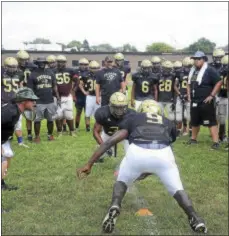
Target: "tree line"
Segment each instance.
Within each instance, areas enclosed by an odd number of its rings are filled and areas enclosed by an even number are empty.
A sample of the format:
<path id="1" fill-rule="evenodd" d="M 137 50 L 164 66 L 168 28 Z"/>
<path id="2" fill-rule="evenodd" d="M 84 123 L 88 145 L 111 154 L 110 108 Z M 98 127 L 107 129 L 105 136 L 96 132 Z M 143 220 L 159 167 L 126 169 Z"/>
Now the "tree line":
<path id="1" fill-rule="evenodd" d="M 59 45 L 61 45 L 63 51 L 64 50 L 69 47 L 71 52 L 78 51 L 83 51 L 94 52 L 98 51 L 103 52 L 138 52 L 138 50 L 135 46 L 128 43 L 125 44 L 119 47 L 114 47 L 108 43 L 95 45 L 90 45 L 87 39 L 86 39 L 82 41 L 83 42 L 77 40 L 73 40 L 66 44 L 59 42 L 55 42 Z M 204 51 L 206 53 L 211 53 L 217 45 L 215 43 L 206 38 L 203 37 L 194 42 L 187 47 L 184 48 L 179 50 L 166 43 L 162 42 L 154 42 L 150 45 L 147 45 L 145 49 L 146 52 L 159 53 L 183 52 L 194 52 L 198 50 Z M 23 42 L 25 45 L 30 44 L 49 44 L 53 43 L 48 39 L 42 38 L 37 38 L 32 41 L 27 41 Z M 228 51 L 228 45 L 227 45 L 222 48 L 226 51 Z"/>

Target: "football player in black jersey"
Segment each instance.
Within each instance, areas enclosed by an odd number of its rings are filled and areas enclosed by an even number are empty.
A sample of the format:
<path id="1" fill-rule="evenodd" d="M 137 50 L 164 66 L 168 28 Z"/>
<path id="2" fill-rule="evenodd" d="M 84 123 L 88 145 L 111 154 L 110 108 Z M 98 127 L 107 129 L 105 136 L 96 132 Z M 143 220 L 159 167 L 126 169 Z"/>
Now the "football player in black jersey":
<path id="1" fill-rule="evenodd" d="M 128 89 L 127 87 L 127 83 L 126 78 L 127 80 L 127 76 L 131 71 L 131 67 L 128 65 L 123 64 L 125 63 L 124 56 L 122 53 L 116 53 L 114 56 L 114 67 L 120 70 L 121 73 L 125 84 L 126 86 L 126 90 Z"/>
<path id="2" fill-rule="evenodd" d="M 61 100 L 61 106 L 58 107 L 56 116 L 55 116 L 58 134 L 58 137 L 62 136 L 63 124 L 63 122 L 65 119 L 69 127 L 70 135 L 74 137 L 75 136 L 74 132 L 73 107 L 73 95 L 72 97 L 73 89 L 73 84 L 78 81 L 78 76 L 75 70 L 71 68 L 66 67 L 67 59 L 64 55 L 60 55 L 56 56 L 57 68 L 52 70 L 55 76 L 57 87 L 58 92 Z M 57 100 L 54 101 L 57 102 Z"/>
<path id="3" fill-rule="evenodd" d="M 133 110 L 128 108 L 128 100 L 126 96 L 122 93 L 120 92 L 116 92 L 111 96 L 109 105 L 103 106 L 97 109 L 96 113 L 95 114 L 95 118 L 96 122 L 94 126 L 93 133 L 95 139 L 99 145 L 100 145 L 106 141 L 112 135 L 119 129 L 119 123 L 125 119 L 130 115 L 134 114 L 136 112 Z M 123 141 L 125 153 L 127 151 L 128 145 L 128 141 Z M 112 151 L 110 149 L 107 155 L 111 155 Z"/>
<path id="4" fill-rule="evenodd" d="M 79 88 L 80 88 L 82 92 L 86 97 L 86 106 L 85 113 L 86 131 L 89 132 L 90 130 L 90 117 L 95 115 L 96 110 L 101 106 L 96 103 L 95 86 L 96 88 L 96 78 L 95 74 L 100 68 L 100 66 L 98 62 L 93 60 L 89 64 L 89 72 L 87 77 L 82 77 L 80 80 Z"/>
<path id="5" fill-rule="evenodd" d="M 161 60 L 158 56 L 154 56 L 151 58 L 152 68 L 152 73 L 156 74 L 157 75 L 161 73 Z"/>
<path id="6" fill-rule="evenodd" d="M 22 82 L 21 81 L 21 86 L 27 86 L 27 82 L 32 71 L 37 67 L 34 63 L 30 62 L 29 61 L 30 57 L 28 53 L 26 51 L 22 50 L 21 50 L 17 52 L 16 56 L 19 66 L 19 70 L 24 74 L 24 78 Z M 32 136 L 32 121 L 30 120 L 26 120 L 27 135 L 27 139 L 30 141 L 32 141 L 33 137 Z"/>
<path id="7" fill-rule="evenodd" d="M 225 142 L 227 141 L 226 134 L 226 124 L 228 104 L 227 91 L 226 83 L 225 74 L 223 70 L 223 66 L 221 62 L 222 59 L 225 54 L 225 52 L 221 49 L 214 49 L 212 59 L 213 59 L 213 63 L 211 63 L 211 67 L 212 66 L 217 70 L 221 77 L 223 81 L 223 83 L 217 97 L 217 120 L 219 124 L 219 139 L 222 143 L 223 141 Z"/>
<path id="8" fill-rule="evenodd" d="M 83 93 L 79 87 L 79 82 L 76 82 L 74 86 L 76 102 L 75 103 L 76 109 L 77 111 L 75 119 L 75 127 L 77 131 L 78 129 L 80 124 L 81 116 L 83 109 L 85 112 L 86 102 L 86 97 Z M 88 77 L 89 72 L 88 68 L 89 64 L 89 61 L 85 58 L 81 58 L 79 61 L 79 68 L 75 70 L 79 78 L 79 80 L 81 80 L 87 77 Z"/>
<path id="9" fill-rule="evenodd" d="M 163 109 L 163 111 L 169 119 L 174 121 L 175 119 L 175 99 L 174 95 L 175 95 L 174 91 L 175 79 L 175 73 L 173 73 L 173 63 L 170 61 L 164 61 L 162 64 L 162 72 L 159 79 L 158 86 L 158 101 Z"/>
<path id="10" fill-rule="evenodd" d="M 126 154 L 121 163 L 116 183 L 114 184 L 113 193 L 111 204 L 107 214 L 104 219 L 102 226 L 104 233 L 112 233 L 121 210 L 121 204 L 128 187 L 142 175 L 155 173 L 159 177 L 169 192 L 188 216 L 189 223 L 193 231 L 200 233 L 206 233 L 207 231 L 204 220 L 198 216 L 194 209 L 191 201 L 184 190 L 180 177 L 179 171 L 175 161 L 174 155 L 170 145 L 176 140 L 176 128 L 173 122 L 162 116 L 162 111 L 160 106 L 156 101 L 150 100 L 145 100 L 140 107 L 139 111 L 143 113 L 137 113 L 129 117 L 119 125 L 120 129 L 94 152 L 87 164 L 82 168 L 77 171 L 78 178 L 82 178 L 89 174 L 93 165 L 105 151 L 115 144 L 125 139 L 129 140 L 130 145 Z"/>
<path id="11" fill-rule="evenodd" d="M 156 101 L 158 99 L 157 90 L 156 79 L 157 79 L 152 73 L 152 65 L 150 61 L 148 60 L 144 60 L 141 62 L 141 66 L 139 72 L 134 73 L 132 76 L 133 86 L 132 84 L 131 101 L 131 106 L 136 108 L 134 109 L 137 110 L 141 103 L 143 101 L 147 99 L 153 99 L 153 97 Z"/>
<path id="12" fill-rule="evenodd" d="M 178 97 L 177 96 L 176 107 L 176 117 L 180 115 L 182 116 L 182 121 L 178 123 L 178 133 L 181 133 L 182 125 L 183 122 L 183 129 L 182 133 L 184 136 L 188 134 L 187 129 L 187 120 L 190 121 L 190 102 L 188 102 L 187 95 L 187 91 L 188 77 L 190 70 L 193 65 L 193 60 L 189 57 L 185 57 L 182 62 L 183 67 L 181 71 L 177 74 L 174 88 Z M 191 125 L 189 122 L 189 132 L 191 135 Z"/>
<path id="13" fill-rule="evenodd" d="M 4 61 L 4 70 L 2 71 L 1 82 L 1 104 L 5 104 L 9 102 L 14 98 L 15 94 L 20 87 L 22 87 L 22 83 L 24 79 L 24 75 L 23 72 L 18 70 L 18 62 L 15 58 L 11 57 L 7 57 Z M 15 128 L 15 132 L 19 146 L 28 148 L 28 146 L 23 143 L 22 130 L 22 116 L 20 116 L 20 118 L 16 124 Z"/>
<path id="14" fill-rule="evenodd" d="M 2 160 L 1 183 L 1 190 L 16 190 L 17 188 L 6 185 L 4 179 L 7 173 L 7 171 L 10 165 L 10 161 L 13 156 L 13 152 L 11 148 L 10 139 L 13 135 L 15 128 L 15 126 L 18 122 L 22 114 L 28 119 L 32 119 L 35 117 L 35 113 L 30 111 L 34 111 L 35 102 L 38 98 L 31 89 L 27 88 L 19 88 L 15 94 L 14 98 L 6 103 L 1 103 L 1 156 Z"/>

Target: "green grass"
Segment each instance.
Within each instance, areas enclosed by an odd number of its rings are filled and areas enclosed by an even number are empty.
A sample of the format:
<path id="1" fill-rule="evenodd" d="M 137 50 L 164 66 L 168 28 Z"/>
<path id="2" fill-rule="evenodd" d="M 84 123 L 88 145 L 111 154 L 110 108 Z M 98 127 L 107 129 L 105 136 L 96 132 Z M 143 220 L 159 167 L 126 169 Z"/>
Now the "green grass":
<path id="1" fill-rule="evenodd" d="M 29 144 L 30 149 L 25 149 L 17 146 L 16 137 L 12 143 L 15 154 L 6 182 L 20 187 L 18 191 L 2 192 L 2 203 L 4 208 L 10 208 L 10 212 L 2 215 L 2 235 L 101 235 L 101 223 L 110 203 L 112 188 L 115 179 L 113 173 L 115 168 L 121 161 L 123 152 L 120 144 L 118 158 L 106 159 L 105 163 L 94 166 L 91 174 L 87 179 L 79 181 L 76 177 L 75 170 L 83 165 L 89 158 L 96 146 L 91 133 L 85 133 L 84 122 L 81 122 L 81 129 L 75 138 L 65 135 L 60 139 L 51 142 L 47 142 L 46 131 L 46 122 L 42 121 L 41 144 Z M 188 138 L 181 138 L 174 144 L 174 151 L 184 186 L 191 198 L 196 209 L 205 220 L 209 229 L 209 235 L 228 235 L 228 163 L 227 152 L 222 148 L 218 151 L 210 151 L 211 140 L 207 129 L 202 128 L 199 139 L 200 143 L 196 146 L 188 147 L 182 143 Z M 185 215 L 174 200 L 162 185 L 157 177 L 153 176 L 135 184 L 138 193 L 127 193 L 122 206 L 122 213 L 118 219 L 114 235 L 148 235 L 152 234 L 169 235 L 192 235 L 193 233 L 190 229 Z M 150 217 L 141 217 L 135 216 L 135 212 L 145 205 L 154 215 Z M 144 201 L 140 204 L 140 195 L 144 197 Z"/>

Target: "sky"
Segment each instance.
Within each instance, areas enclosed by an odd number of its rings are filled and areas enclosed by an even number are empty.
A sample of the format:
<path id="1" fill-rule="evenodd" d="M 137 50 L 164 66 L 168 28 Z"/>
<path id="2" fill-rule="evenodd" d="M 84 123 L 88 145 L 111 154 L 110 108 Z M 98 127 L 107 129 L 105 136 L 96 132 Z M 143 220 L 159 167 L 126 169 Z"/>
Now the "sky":
<path id="1" fill-rule="evenodd" d="M 2 2 L 2 45 L 7 49 L 21 49 L 22 41 L 31 41 L 37 37 L 48 38 L 52 43 L 61 42 L 66 44 L 73 40 L 77 40 L 82 41 L 86 38 L 91 46 L 103 43 L 108 43 L 116 47 L 121 46 L 126 43 L 134 44 L 139 51 L 144 51 L 146 46 L 154 42 L 165 42 L 173 46 L 178 49 L 183 48 L 196 41 L 201 37 L 205 37 L 216 43 L 217 47 L 228 45 L 228 2 L 131 2 L 53 2 Z"/>

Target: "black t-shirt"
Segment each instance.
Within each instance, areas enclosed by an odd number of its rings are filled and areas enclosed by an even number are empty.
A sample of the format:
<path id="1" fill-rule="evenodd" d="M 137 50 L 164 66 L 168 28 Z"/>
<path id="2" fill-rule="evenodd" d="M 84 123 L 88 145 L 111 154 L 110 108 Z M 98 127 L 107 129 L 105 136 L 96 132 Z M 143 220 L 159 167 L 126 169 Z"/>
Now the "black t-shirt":
<path id="1" fill-rule="evenodd" d="M 96 73 L 96 84 L 99 84 L 100 86 L 102 101 L 102 105 L 107 105 L 109 102 L 110 97 L 113 93 L 118 92 L 121 88 L 121 87 L 120 83 L 123 82 L 123 78 L 121 72 L 116 68 L 104 68 L 97 72 Z"/>
<path id="2" fill-rule="evenodd" d="M 14 133 L 15 125 L 18 121 L 20 116 L 20 113 L 17 104 L 9 102 L 10 103 L 3 104 L 1 107 L 1 144 L 5 143 L 13 134 Z"/>
<path id="3" fill-rule="evenodd" d="M 200 85 L 199 85 L 197 81 L 196 82 L 199 71 L 200 70 L 196 70 L 193 75 L 190 82 L 189 81 L 191 92 L 190 90 L 191 96 L 192 103 L 193 102 L 197 102 L 195 103 L 203 102 L 206 98 L 206 97 L 210 96 L 211 93 L 214 87 L 221 79 L 219 74 L 213 67 L 209 66 L 208 66 L 203 75 L 202 81 Z"/>
<path id="4" fill-rule="evenodd" d="M 94 73 L 90 72 L 89 72 L 87 77 L 81 77 L 81 79 L 79 79 L 83 82 L 83 86 L 85 91 L 89 92 L 89 95 L 95 96 L 96 81 L 96 77 Z"/>
<path id="5" fill-rule="evenodd" d="M 159 80 L 158 87 L 158 101 L 161 102 L 173 102 L 174 96 L 174 89 L 175 75 L 171 73 L 172 74 L 167 75 L 163 74 L 161 74 L 161 76 Z"/>
<path id="6" fill-rule="evenodd" d="M 12 100 L 15 96 L 15 94 L 19 88 L 20 87 L 20 83 L 23 81 L 24 77 L 23 72 L 19 71 L 12 75 L 9 74 L 5 71 L 2 72 L 1 81 L 1 103 L 7 103 Z"/>
<path id="7" fill-rule="evenodd" d="M 139 72 L 132 74 L 132 79 L 135 84 L 135 99 L 141 101 L 145 100 L 146 99 L 153 99 L 153 87 L 156 82 L 155 83 L 155 79 L 156 79 L 152 73 L 151 73 L 147 75 L 142 74 L 144 73 Z"/>
<path id="8" fill-rule="evenodd" d="M 39 69 L 35 69 L 31 74 L 28 80 L 28 87 L 32 89 L 34 92 L 39 98 L 36 103 L 39 104 L 47 104 L 52 103 L 54 102 L 53 95 L 53 89 L 56 84 L 56 81 L 55 76 L 51 71 L 46 69 L 45 70 Z"/>
<path id="9" fill-rule="evenodd" d="M 108 106 L 103 106 L 97 109 L 95 115 L 95 119 L 97 123 L 103 126 L 104 131 L 107 135 L 112 136 L 118 129 L 119 131 L 119 123 L 122 122 L 123 122 L 129 117 L 136 113 L 134 110 L 128 108 L 127 112 L 122 119 L 116 119 L 110 112 L 109 106 L 107 105 Z"/>
<path id="10" fill-rule="evenodd" d="M 127 130 L 129 135 L 128 136 L 129 143 L 142 144 L 146 144 L 155 143 L 164 144 L 168 145 L 176 140 L 176 127 L 174 123 L 166 118 L 158 115 L 156 115 L 149 113 L 136 113 L 131 116 L 132 117 L 129 116 L 125 121 L 120 123 L 119 126 L 120 129 L 125 129 Z"/>
<path id="11" fill-rule="evenodd" d="M 57 86 L 58 91 L 60 96 L 67 96 L 71 93 L 74 79 L 77 73 L 74 69 L 70 68 L 65 68 L 59 69 L 57 68 L 53 70 L 53 72 L 55 75 Z"/>

